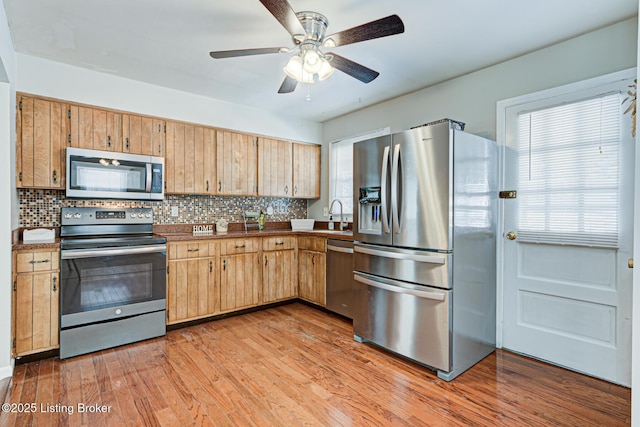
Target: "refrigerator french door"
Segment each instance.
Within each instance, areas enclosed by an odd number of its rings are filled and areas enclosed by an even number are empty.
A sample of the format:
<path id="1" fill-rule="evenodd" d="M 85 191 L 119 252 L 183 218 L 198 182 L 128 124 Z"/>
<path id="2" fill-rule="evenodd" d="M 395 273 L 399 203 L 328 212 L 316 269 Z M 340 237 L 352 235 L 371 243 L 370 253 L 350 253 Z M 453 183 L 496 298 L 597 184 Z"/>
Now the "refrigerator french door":
<path id="1" fill-rule="evenodd" d="M 437 370 L 442 379 L 451 380 L 495 349 L 495 242 L 497 194 L 497 150 L 494 142 L 462 131 L 455 122 L 446 120 L 432 125 L 356 143 L 354 147 L 354 336 L 356 340 L 375 344 Z"/>
<path id="2" fill-rule="evenodd" d="M 354 197 L 355 207 L 354 219 L 357 226 L 354 231 L 354 240 L 369 243 L 411 248 L 452 251 L 451 203 L 452 165 L 452 148 L 448 141 L 453 137 L 453 130 L 448 126 L 432 126 L 385 136 L 354 144 Z"/>

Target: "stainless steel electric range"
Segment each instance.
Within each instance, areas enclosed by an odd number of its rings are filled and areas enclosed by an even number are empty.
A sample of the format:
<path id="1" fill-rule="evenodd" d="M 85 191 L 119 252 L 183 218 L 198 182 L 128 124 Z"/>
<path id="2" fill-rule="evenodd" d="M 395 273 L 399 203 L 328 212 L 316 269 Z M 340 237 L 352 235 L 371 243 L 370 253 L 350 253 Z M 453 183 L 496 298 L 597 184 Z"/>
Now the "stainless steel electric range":
<path id="1" fill-rule="evenodd" d="M 61 359 L 164 335 L 166 331 L 166 239 L 152 234 L 153 212 L 152 208 L 63 208 L 61 222 L 60 349 Z"/>

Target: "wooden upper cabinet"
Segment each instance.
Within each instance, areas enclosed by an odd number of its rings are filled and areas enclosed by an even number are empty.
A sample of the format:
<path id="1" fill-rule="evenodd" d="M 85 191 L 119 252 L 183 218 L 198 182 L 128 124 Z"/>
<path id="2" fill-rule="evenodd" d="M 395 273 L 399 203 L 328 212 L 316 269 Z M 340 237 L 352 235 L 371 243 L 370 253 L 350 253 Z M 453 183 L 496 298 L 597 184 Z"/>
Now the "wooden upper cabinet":
<path id="1" fill-rule="evenodd" d="M 192 125 L 179 122 L 168 122 L 167 125 L 165 157 L 166 181 L 166 193 L 207 194 L 216 194 L 215 175 L 215 130 L 211 128 Z"/>
<path id="2" fill-rule="evenodd" d="M 257 138 L 250 135 L 227 131 L 217 130 L 216 135 L 217 166 L 216 170 L 217 178 L 217 193 L 224 195 L 248 195 L 252 196 L 257 195 Z"/>
<path id="3" fill-rule="evenodd" d="M 81 106 L 71 105 L 69 109 L 70 130 L 68 142 L 67 146 L 106 151 L 121 151 L 121 124 L 122 126 L 121 114 L 102 109 Z"/>
<path id="4" fill-rule="evenodd" d="M 291 142 L 260 137 L 258 140 L 258 195 L 262 196 L 283 197 L 292 197 L 293 189 L 293 158 L 293 145 Z"/>
<path id="5" fill-rule="evenodd" d="M 64 177 L 65 173 L 65 153 L 64 149 L 67 143 L 69 128 L 68 106 L 64 103 L 23 96 L 18 96 L 18 103 L 17 119 L 16 182 L 18 188 L 42 188 L 61 189 L 65 187 Z"/>
<path id="6" fill-rule="evenodd" d="M 319 145 L 293 143 L 293 197 L 298 198 L 320 198 L 321 147 Z"/>
<path id="7" fill-rule="evenodd" d="M 159 156 L 160 157 L 165 156 L 165 121 L 149 117 L 129 114 L 122 114 L 122 152 L 135 154 Z"/>

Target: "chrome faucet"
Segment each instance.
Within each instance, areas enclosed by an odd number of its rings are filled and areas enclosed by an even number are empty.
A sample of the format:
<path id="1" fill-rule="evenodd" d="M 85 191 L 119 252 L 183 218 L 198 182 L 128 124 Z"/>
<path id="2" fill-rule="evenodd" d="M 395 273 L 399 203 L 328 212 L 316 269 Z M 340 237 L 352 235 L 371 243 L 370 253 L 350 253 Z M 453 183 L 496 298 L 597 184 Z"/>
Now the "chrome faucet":
<path id="1" fill-rule="evenodd" d="M 343 207 L 342 202 L 338 199 L 334 199 L 331 203 L 329 209 L 329 214 L 333 216 L 333 210 L 332 212 L 333 207 L 336 202 L 338 203 L 340 208 L 340 213 L 339 211 L 340 218 L 339 227 L 340 231 L 344 230 L 348 225 L 348 222 L 343 220 Z"/>

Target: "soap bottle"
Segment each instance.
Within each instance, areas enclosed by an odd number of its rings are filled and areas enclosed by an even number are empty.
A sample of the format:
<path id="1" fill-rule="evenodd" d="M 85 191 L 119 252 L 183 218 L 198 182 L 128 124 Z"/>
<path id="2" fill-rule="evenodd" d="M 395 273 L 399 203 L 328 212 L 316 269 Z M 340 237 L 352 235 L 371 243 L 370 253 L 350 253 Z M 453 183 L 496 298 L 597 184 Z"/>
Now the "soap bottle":
<path id="1" fill-rule="evenodd" d="M 331 215 L 329 218 L 328 229 L 330 230 L 334 230 L 334 225 L 333 218 Z"/>
<path id="2" fill-rule="evenodd" d="M 259 230 L 264 230 L 265 224 L 265 216 L 263 212 L 264 211 L 260 211 L 259 220 Z"/>

